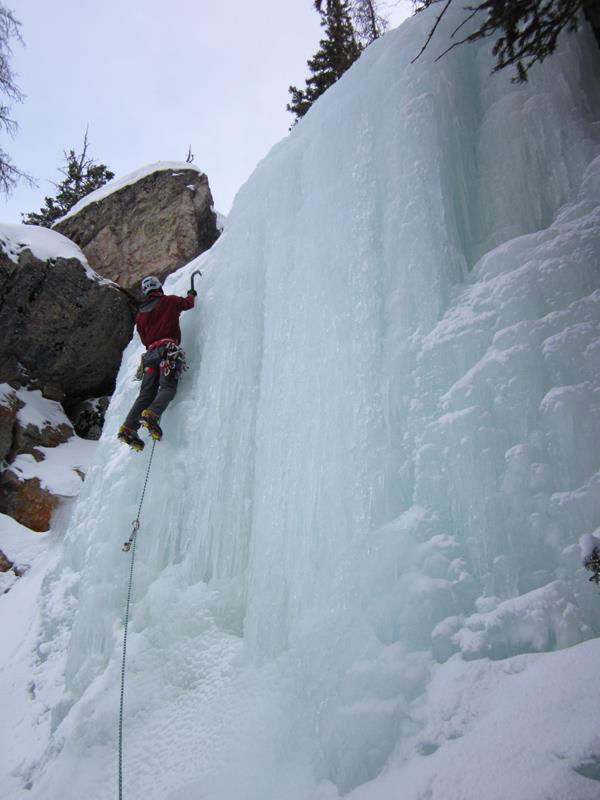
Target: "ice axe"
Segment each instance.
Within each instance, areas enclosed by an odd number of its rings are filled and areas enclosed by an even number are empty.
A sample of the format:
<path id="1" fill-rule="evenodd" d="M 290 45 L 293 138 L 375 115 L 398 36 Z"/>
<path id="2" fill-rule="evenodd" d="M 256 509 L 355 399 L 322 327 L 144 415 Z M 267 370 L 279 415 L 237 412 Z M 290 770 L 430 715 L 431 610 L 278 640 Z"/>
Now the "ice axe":
<path id="1" fill-rule="evenodd" d="M 197 270 L 192 273 L 191 278 L 191 291 L 195 291 L 194 282 L 195 276 L 199 276 L 202 277 L 202 274 L 200 270 Z"/>

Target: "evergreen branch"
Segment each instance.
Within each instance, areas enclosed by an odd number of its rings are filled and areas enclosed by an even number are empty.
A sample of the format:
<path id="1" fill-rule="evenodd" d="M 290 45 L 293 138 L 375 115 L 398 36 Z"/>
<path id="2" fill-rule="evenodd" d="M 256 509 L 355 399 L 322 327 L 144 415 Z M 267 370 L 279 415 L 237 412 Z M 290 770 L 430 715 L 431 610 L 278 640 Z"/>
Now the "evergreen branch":
<path id="1" fill-rule="evenodd" d="M 419 52 L 415 58 L 411 60 L 411 64 L 416 62 L 420 57 L 427 47 L 433 36 L 440 22 L 453 0 L 447 0 L 443 9 L 435 21 L 434 25 L 430 31 L 426 41 Z"/>

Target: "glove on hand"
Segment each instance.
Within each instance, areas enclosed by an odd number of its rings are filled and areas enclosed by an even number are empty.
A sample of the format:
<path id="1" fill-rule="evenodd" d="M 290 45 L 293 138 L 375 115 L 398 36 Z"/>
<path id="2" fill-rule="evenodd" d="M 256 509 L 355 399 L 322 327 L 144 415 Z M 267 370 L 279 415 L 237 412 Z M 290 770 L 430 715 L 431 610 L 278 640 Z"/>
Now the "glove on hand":
<path id="1" fill-rule="evenodd" d="M 197 291 L 193 289 L 189 289 L 187 293 L 188 295 L 192 295 L 194 297 L 198 296 L 197 295 Z"/>

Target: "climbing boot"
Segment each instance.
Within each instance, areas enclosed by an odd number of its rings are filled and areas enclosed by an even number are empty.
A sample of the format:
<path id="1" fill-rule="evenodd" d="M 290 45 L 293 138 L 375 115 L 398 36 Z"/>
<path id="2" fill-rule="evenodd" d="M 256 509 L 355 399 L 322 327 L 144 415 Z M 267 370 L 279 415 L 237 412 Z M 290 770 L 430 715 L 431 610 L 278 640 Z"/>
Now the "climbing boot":
<path id="1" fill-rule="evenodd" d="M 141 413 L 141 425 L 147 428 L 152 439 L 156 441 L 160 441 L 162 437 L 163 433 L 159 423 L 159 416 L 148 408 Z"/>
<path id="2" fill-rule="evenodd" d="M 122 442 L 130 446 L 134 451 L 141 452 L 145 447 L 143 440 L 138 436 L 137 432 L 122 425 L 118 432 L 117 438 Z"/>

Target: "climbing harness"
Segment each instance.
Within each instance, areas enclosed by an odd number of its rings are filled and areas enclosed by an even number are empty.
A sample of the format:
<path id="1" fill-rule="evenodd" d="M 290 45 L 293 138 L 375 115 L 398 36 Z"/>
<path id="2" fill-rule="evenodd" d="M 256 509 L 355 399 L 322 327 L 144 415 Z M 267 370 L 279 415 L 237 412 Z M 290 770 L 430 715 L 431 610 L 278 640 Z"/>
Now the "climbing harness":
<path id="1" fill-rule="evenodd" d="M 182 348 L 174 343 L 169 343 L 164 346 L 162 353 L 162 359 L 160 363 L 160 368 L 166 378 L 172 371 L 178 380 L 188 368 L 186 361 L 185 353 Z"/>
<path id="2" fill-rule="evenodd" d="M 131 558 L 128 589 L 124 621 L 124 627 L 121 674 L 118 749 L 118 768 L 119 800 L 123 799 L 123 760 L 122 756 L 124 695 L 127 641 L 129 613 L 133 582 L 135 551 L 137 533 L 140 527 L 140 516 L 146 490 L 156 442 L 154 441 L 152 447 L 136 518 L 132 524 L 132 532 L 130 538 L 121 546 L 124 552 L 131 552 Z"/>

